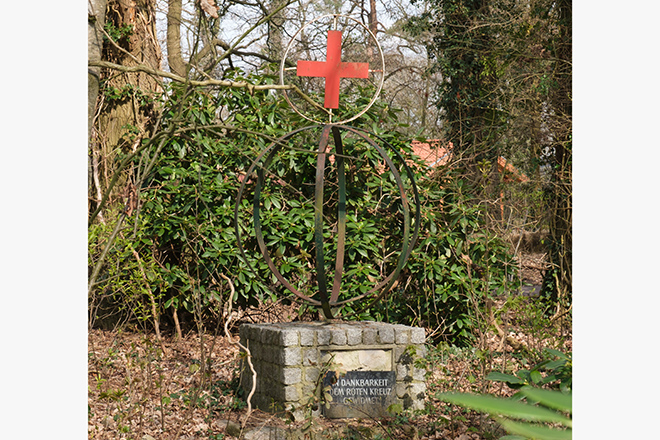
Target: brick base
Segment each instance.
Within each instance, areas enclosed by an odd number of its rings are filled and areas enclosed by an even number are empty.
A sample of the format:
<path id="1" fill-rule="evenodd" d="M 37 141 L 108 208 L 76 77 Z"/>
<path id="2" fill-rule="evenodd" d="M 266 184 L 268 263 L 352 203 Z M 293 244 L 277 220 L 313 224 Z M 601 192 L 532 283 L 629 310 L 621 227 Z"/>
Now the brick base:
<path id="1" fill-rule="evenodd" d="M 270 412 L 287 411 L 297 420 L 304 418 L 306 414 L 320 415 L 321 408 L 312 406 L 314 396 L 321 397 L 322 371 L 394 371 L 396 380 L 394 402 L 404 409 L 423 409 L 426 389 L 424 378 L 425 371 L 415 366 L 415 359 L 426 355 L 424 329 L 402 325 L 374 322 L 349 322 L 337 323 L 309 322 L 269 324 L 242 324 L 239 331 L 242 344 L 250 349 L 254 366 L 257 373 L 257 386 L 252 401 L 253 407 Z M 245 361 L 241 376 L 241 384 L 247 396 L 252 387 L 252 375 Z"/>

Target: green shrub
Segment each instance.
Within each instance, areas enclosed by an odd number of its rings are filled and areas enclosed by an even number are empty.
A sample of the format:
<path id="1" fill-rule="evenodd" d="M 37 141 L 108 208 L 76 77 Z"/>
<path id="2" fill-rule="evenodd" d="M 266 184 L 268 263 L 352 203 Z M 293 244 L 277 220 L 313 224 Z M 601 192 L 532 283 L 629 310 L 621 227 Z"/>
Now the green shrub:
<path id="1" fill-rule="evenodd" d="M 419 325 L 436 330 L 437 338 L 461 345 L 468 343 L 473 337 L 472 329 L 476 323 L 475 311 L 491 293 L 500 291 L 510 283 L 509 290 L 515 286 L 507 280 L 514 279 L 515 268 L 505 243 L 484 227 L 484 210 L 473 202 L 465 191 L 464 182 L 454 175 L 458 171 L 442 170 L 445 174 L 441 180 L 419 176 L 422 205 L 422 230 L 419 243 L 413 253 L 402 276 L 399 289 L 392 293 L 380 309 L 384 319 Z"/>
<path id="2" fill-rule="evenodd" d="M 490 380 L 503 382 L 513 389 L 519 389 L 525 386 L 534 386 L 538 387 L 547 386 L 554 388 L 566 393 L 572 390 L 572 357 L 558 350 L 547 348 L 543 352 L 545 359 L 531 367 L 529 370 L 525 369 L 518 370 L 515 375 L 513 375 L 497 372 L 491 372 L 486 378 Z"/>
<path id="3" fill-rule="evenodd" d="M 228 291 L 219 274 L 230 275 L 236 286 L 236 301 L 242 305 L 290 295 L 270 272 L 258 249 L 251 217 L 251 200 L 242 199 L 239 211 L 239 224 L 246 260 L 239 258 L 233 210 L 241 183 L 255 178 L 246 174 L 253 161 L 275 138 L 310 124 L 291 111 L 285 101 L 267 92 L 224 89 L 214 94 L 173 84 L 165 99 L 161 133 L 170 133 L 156 158 L 151 150 L 134 159 L 135 173 L 143 173 L 149 160 L 156 160 L 139 191 L 142 203 L 129 240 L 133 249 L 149 264 L 150 288 L 160 308 L 182 310 L 201 318 L 212 316 Z M 453 341 L 468 341 L 474 321 L 472 310 L 492 291 L 503 287 L 511 271 L 504 244 L 484 230 L 482 209 L 471 201 L 461 180 L 447 174 L 442 179 L 427 175 L 426 168 L 412 157 L 410 140 L 396 131 L 396 112 L 379 102 L 352 125 L 373 132 L 402 155 L 392 157 L 399 169 L 404 166 L 400 159 L 409 160 L 418 182 L 422 216 L 419 241 L 390 296 L 369 308 L 369 300 L 343 306 L 342 314 L 355 318 L 385 320 L 440 328 L 440 334 Z M 344 268 L 342 300 L 366 292 L 395 268 L 402 239 L 403 206 L 392 174 L 383 172 L 382 157 L 356 135 L 343 136 L 347 159 L 347 248 Z M 284 276 L 310 296 L 315 296 L 313 185 L 319 132 L 302 130 L 281 149 L 264 170 L 265 182 L 261 192 L 261 224 L 268 251 Z M 326 217 L 324 235 L 329 239 L 337 212 L 336 169 L 328 165 L 323 212 Z M 128 263 L 113 266 L 121 273 L 108 272 L 98 288 L 109 288 L 111 276 L 140 282 Z M 333 273 L 336 243 L 327 240 L 324 266 L 328 274 Z M 275 80 L 267 76 L 252 76 L 244 79 L 256 84 Z M 405 185 L 412 187 L 407 177 L 402 173 Z M 363 106 L 360 97 L 354 105 Z M 413 193 L 405 193 L 413 201 Z"/>

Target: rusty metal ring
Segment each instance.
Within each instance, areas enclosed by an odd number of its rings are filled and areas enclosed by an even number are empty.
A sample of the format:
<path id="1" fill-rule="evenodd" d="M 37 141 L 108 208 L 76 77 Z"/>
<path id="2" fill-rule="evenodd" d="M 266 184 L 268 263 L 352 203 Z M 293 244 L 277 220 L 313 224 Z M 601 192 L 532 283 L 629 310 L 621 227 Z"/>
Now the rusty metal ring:
<path id="1" fill-rule="evenodd" d="M 415 212 L 414 219 L 410 217 L 409 203 L 400 174 L 383 148 L 367 136 L 367 131 L 342 125 L 326 124 L 304 127 L 286 134 L 267 146 L 252 163 L 239 189 L 235 209 L 235 228 L 240 255 L 255 275 L 259 276 L 246 257 L 242 243 L 240 229 L 240 207 L 249 177 L 256 171 L 257 177 L 253 199 L 253 218 L 256 237 L 260 251 L 270 270 L 282 285 L 302 300 L 314 306 L 321 306 L 326 318 L 333 318 L 332 308 L 337 307 L 372 296 L 377 291 L 381 291 L 372 304 L 390 290 L 410 255 L 418 238 L 420 221 L 420 209 L 419 196 L 413 173 L 399 152 L 385 140 L 372 134 L 390 150 L 402 162 L 413 188 Z M 355 297 L 339 301 L 345 246 L 346 212 L 346 185 L 343 158 L 344 153 L 340 130 L 351 132 L 377 150 L 394 176 L 401 198 L 404 217 L 402 246 L 396 267 L 389 275 L 371 289 Z M 281 273 L 270 256 L 262 233 L 260 216 L 261 202 L 261 190 L 264 183 L 264 170 L 267 170 L 275 154 L 286 145 L 286 141 L 302 131 L 321 128 L 321 134 L 317 154 L 314 209 L 315 213 L 316 278 L 320 301 L 307 296 L 294 287 Z M 325 256 L 323 250 L 323 221 L 322 212 L 325 162 L 328 153 L 330 133 L 333 135 L 337 165 L 339 195 L 337 220 L 337 256 L 335 262 L 335 273 L 332 284 L 332 290 L 328 296 L 328 287 L 324 268 Z"/>

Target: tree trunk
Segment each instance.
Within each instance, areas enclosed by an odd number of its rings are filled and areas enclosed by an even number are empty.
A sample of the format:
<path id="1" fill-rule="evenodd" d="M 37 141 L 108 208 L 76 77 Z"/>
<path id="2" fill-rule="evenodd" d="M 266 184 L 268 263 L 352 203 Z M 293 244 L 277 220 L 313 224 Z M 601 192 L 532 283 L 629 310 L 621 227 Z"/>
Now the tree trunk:
<path id="1" fill-rule="evenodd" d="M 372 34 L 376 37 L 378 30 L 378 25 L 376 5 L 376 0 L 369 0 L 370 9 L 368 15 L 368 27 Z M 374 62 L 374 56 L 378 53 L 377 49 L 376 42 L 370 39 L 367 48 L 367 58 L 369 62 Z"/>
<path id="2" fill-rule="evenodd" d="M 285 12 L 284 8 L 272 16 L 271 20 L 268 23 L 267 56 L 271 59 L 276 60 L 280 60 L 283 54 L 285 49 L 283 41 L 283 27 L 286 20 Z M 270 2 L 269 8 L 269 12 L 273 11 L 282 6 L 283 0 L 274 0 Z"/>
<path id="3" fill-rule="evenodd" d="M 555 120 L 554 126 L 555 142 L 553 146 L 555 151 L 553 169 L 553 184 L 551 198 L 552 221 L 550 227 L 552 246 L 550 257 L 556 270 L 550 271 L 552 278 L 549 283 L 555 286 L 553 297 L 557 295 L 557 300 L 561 300 L 563 295 L 571 295 L 572 289 L 572 133 L 572 74 L 571 70 L 572 46 L 571 0 L 560 0 L 557 4 L 559 13 L 558 24 L 560 30 L 554 56 L 557 61 L 554 74 L 557 86 L 551 97 Z"/>
<path id="4" fill-rule="evenodd" d="M 105 16 L 107 0 L 91 0 L 88 4 L 88 59 L 91 61 L 100 61 L 102 53 L 103 39 L 101 30 L 105 24 Z M 88 67 L 88 140 L 91 139 L 93 120 L 95 113 L 100 81 L 100 69 L 96 67 Z"/>
<path id="5" fill-rule="evenodd" d="M 160 84 L 153 78 L 144 73 L 117 73 L 113 71 L 102 71 L 99 105 L 99 117 L 96 126 L 97 130 L 91 132 L 90 155 L 93 164 L 98 163 L 99 192 L 105 192 L 107 184 L 112 177 L 118 151 L 126 152 L 135 149 L 153 121 L 155 112 L 155 106 L 150 98 L 161 90 Z M 101 59 L 128 66 L 142 64 L 155 68 L 160 68 L 161 52 L 155 35 L 155 0 L 108 0 L 105 16 L 105 24 L 107 29 Z M 108 207 L 111 208 L 122 201 L 121 196 L 128 181 L 128 176 L 123 176 L 113 190 Z"/>
<path id="6" fill-rule="evenodd" d="M 378 22 L 377 17 L 376 0 L 370 0 L 369 26 L 370 31 L 376 36 L 377 34 L 377 28 Z"/>
<path id="7" fill-rule="evenodd" d="M 181 35 L 180 31 L 181 27 L 182 11 L 182 0 L 168 0 L 167 25 L 167 44 L 168 62 L 171 72 L 186 78 L 186 63 L 183 59 L 181 49 Z"/>
<path id="8" fill-rule="evenodd" d="M 98 155 L 92 141 L 92 137 L 94 121 L 94 117 L 96 113 L 100 82 L 101 73 L 99 68 L 95 67 L 88 67 L 88 146 L 89 150 L 88 159 L 88 191 L 90 195 L 89 202 L 94 198 L 91 197 L 93 193 L 98 202 L 101 198 L 101 192 L 98 174 Z M 102 30 L 105 24 L 105 16 L 107 0 L 91 0 L 88 4 L 88 59 L 91 61 L 99 61 L 102 55 L 103 39 Z M 104 221 L 103 216 L 99 216 L 100 221 Z M 92 208 L 88 202 L 88 210 Z"/>

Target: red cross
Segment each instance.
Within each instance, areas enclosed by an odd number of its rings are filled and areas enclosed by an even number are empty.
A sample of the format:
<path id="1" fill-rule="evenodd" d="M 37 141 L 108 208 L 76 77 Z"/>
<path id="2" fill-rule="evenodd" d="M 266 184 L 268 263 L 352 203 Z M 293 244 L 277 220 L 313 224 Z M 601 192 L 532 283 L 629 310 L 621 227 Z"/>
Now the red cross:
<path id="1" fill-rule="evenodd" d="M 368 78 L 369 70 L 369 63 L 355 63 L 341 62 L 341 43 L 342 31 L 330 30 L 328 32 L 326 61 L 305 61 L 299 60 L 297 63 L 297 76 L 314 77 L 325 77 L 325 94 L 324 107 L 334 109 L 338 108 L 340 78 Z"/>

